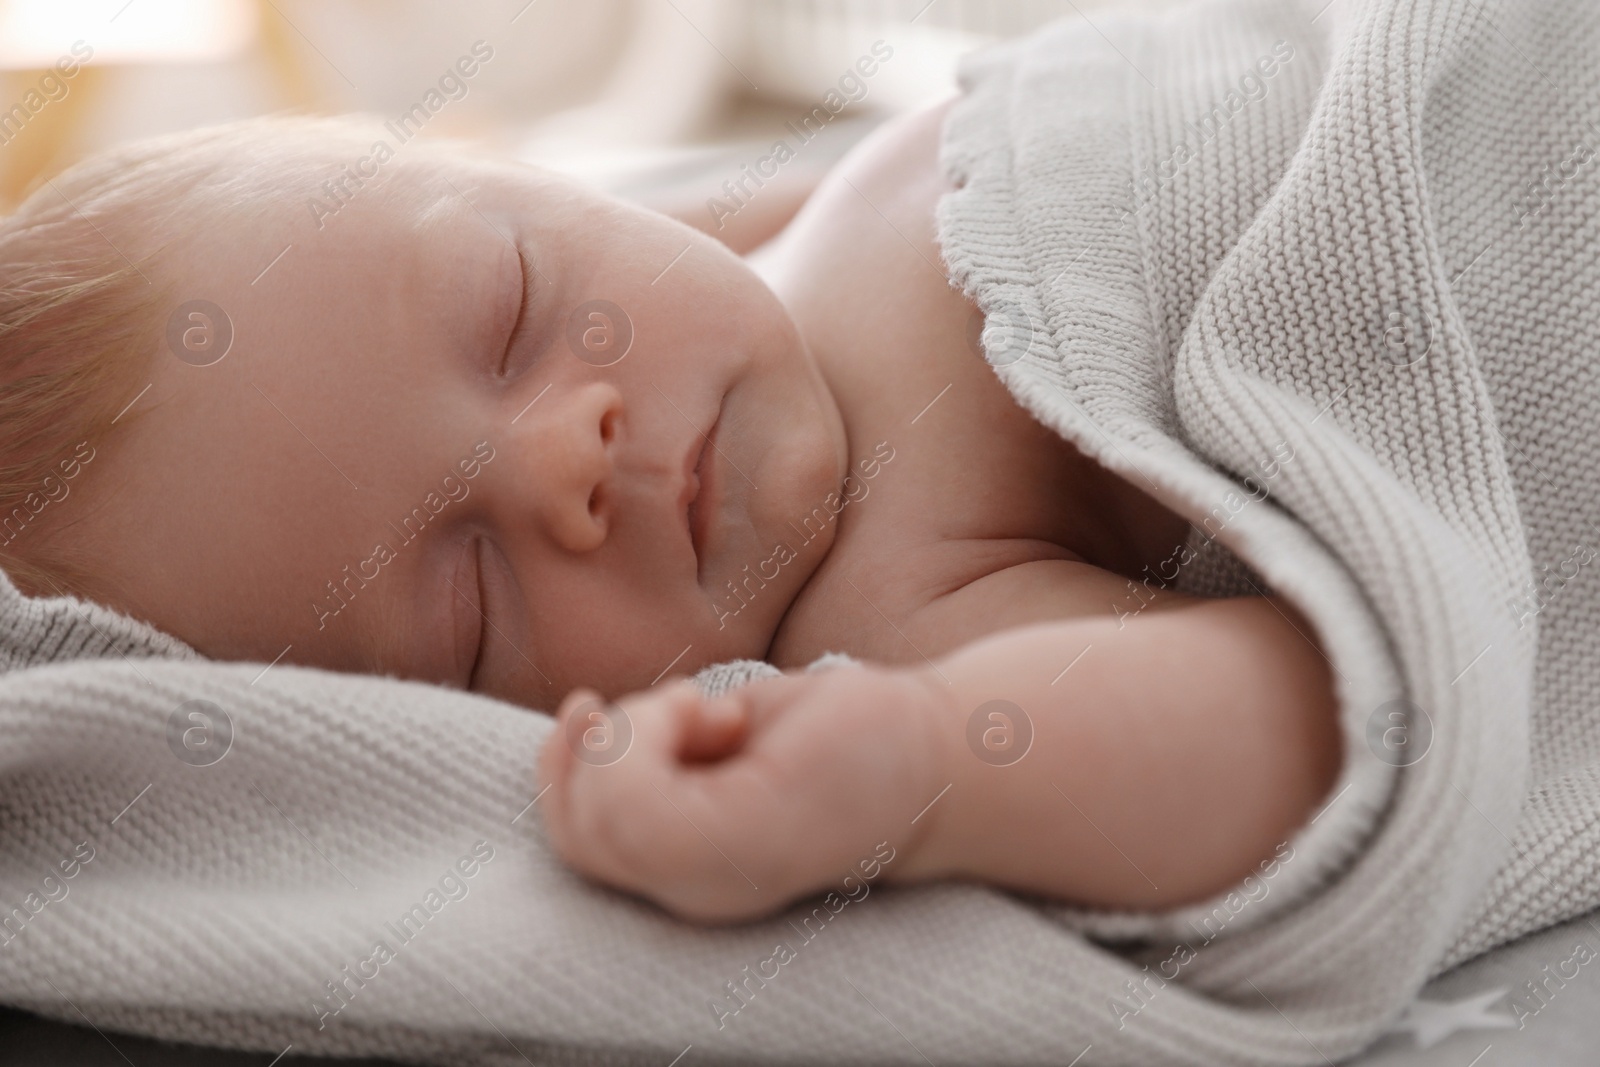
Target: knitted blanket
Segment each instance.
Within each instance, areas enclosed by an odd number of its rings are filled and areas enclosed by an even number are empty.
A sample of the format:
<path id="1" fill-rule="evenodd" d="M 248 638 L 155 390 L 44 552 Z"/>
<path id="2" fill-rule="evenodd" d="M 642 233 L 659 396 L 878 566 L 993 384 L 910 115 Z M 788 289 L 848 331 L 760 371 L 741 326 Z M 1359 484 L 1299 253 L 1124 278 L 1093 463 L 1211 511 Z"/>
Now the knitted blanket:
<path id="1" fill-rule="evenodd" d="M 1588 570 L 1600 532 L 1600 376 L 1592 372 L 1600 240 L 1590 118 L 1600 100 L 1600 10 L 1580 1 L 1222 0 L 1157 17 L 1095 13 L 967 57 L 943 141 L 943 163 L 961 187 L 939 203 L 939 236 L 953 277 L 988 313 L 984 352 L 1020 405 L 1191 520 L 1190 538 L 1152 578 L 1212 596 L 1276 591 L 1304 610 L 1334 667 L 1346 751 L 1341 777 L 1326 806 L 1251 877 L 1218 899 L 1159 915 L 1091 913 L 970 884 L 875 887 L 895 841 L 842 877 L 837 891 L 739 928 L 699 929 L 568 873 L 544 846 L 532 767 L 550 720 L 490 699 L 425 684 L 283 666 L 210 662 L 151 628 L 86 602 L 26 599 L 0 583 L 0 1001 L 73 1022 L 240 1047 L 466 1064 L 923 1063 L 1084 1064 L 1311 1064 L 1343 1057 L 1371 1041 L 1431 975 L 1496 944 L 1600 904 L 1600 718 L 1595 715 L 1600 584 Z M 711 692 L 772 670 L 744 661 L 701 672 Z M 1148 594 L 1138 581 L 1115 611 L 1132 616 Z"/>

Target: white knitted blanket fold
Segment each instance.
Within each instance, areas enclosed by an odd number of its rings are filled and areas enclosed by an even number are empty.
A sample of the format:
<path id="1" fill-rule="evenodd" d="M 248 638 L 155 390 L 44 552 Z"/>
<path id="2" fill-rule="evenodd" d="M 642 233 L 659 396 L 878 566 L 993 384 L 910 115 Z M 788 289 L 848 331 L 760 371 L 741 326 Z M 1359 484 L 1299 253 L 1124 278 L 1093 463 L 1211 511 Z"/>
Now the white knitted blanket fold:
<path id="1" fill-rule="evenodd" d="M 239 1047 L 461 1064 L 904 1063 L 1067 1064 L 1092 1044 L 1089 1064 L 1306 1064 L 1341 1058 L 1369 1043 L 1430 975 L 1467 956 L 1600 903 L 1600 718 L 1595 715 L 1600 588 L 1587 565 L 1600 483 L 1600 376 L 1591 373 L 1600 237 L 1588 117 L 1600 102 L 1596 12 L 1580 2 L 1231 0 L 1154 17 L 1095 14 L 967 58 L 942 157 L 963 187 L 940 202 L 939 236 L 954 277 L 990 315 L 984 342 L 1002 380 L 1033 415 L 1191 518 L 1195 531 L 1172 565 L 1180 587 L 1217 595 L 1275 590 L 1304 609 L 1336 670 L 1347 758 L 1330 804 L 1283 849 L 1281 862 L 1216 901 L 1161 916 L 1091 914 L 967 884 L 849 888 L 740 928 L 701 930 L 571 875 L 544 848 L 532 769 L 550 720 L 499 702 L 429 685 L 279 665 L 214 663 L 134 620 L 72 600 L 26 600 L 0 581 L 0 1001 L 73 1022 Z M 711 690 L 772 670 L 746 661 L 702 672 Z"/>

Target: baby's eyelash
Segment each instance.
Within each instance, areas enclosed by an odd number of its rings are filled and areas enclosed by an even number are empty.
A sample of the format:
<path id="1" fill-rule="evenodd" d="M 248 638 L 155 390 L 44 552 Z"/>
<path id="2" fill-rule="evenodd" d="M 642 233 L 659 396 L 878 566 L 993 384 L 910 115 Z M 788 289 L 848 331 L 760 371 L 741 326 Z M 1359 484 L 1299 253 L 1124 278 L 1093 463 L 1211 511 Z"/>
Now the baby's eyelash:
<path id="1" fill-rule="evenodd" d="M 526 262 L 519 248 L 518 255 L 522 283 L 520 287 L 521 294 L 516 315 L 506 340 L 498 372 L 501 376 L 505 375 L 509 366 L 511 354 L 521 331 L 526 312 L 527 301 Z"/>
<path id="2" fill-rule="evenodd" d="M 503 353 L 499 373 L 504 376 L 509 368 L 511 354 L 517 346 L 525 329 L 532 293 L 532 280 L 536 275 L 536 268 L 530 272 L 531 263 L 526 251 L 519 246 L 516 250 L 521 272 L 521 297 L 516 316 Z"/>

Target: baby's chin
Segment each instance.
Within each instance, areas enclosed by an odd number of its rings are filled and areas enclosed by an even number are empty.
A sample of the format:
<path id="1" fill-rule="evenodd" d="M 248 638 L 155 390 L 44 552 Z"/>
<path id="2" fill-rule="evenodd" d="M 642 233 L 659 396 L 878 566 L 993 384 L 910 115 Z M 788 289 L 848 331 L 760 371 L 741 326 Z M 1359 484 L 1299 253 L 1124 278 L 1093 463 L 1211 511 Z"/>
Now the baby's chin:
<path id="1" fill-rule="evenodd" d="M 839 519 L 828 503 L 839 495 L 848 464 L 842 422 L 829 394 L 813 395 L 813 390 L 789 388 L 787 402 L 771 410 L 761 405 L 742 414 L 741 421 L 761 435 L 754 447 L 728 450 L 728 460 L 740 466 L 748 480 L 734 473 L 725 521 L 726 543 L 706 575 L 704 594 L 711 599 L 723 629 L 738 625 L 761 654 L 793 601 L 831 549 Z"/>

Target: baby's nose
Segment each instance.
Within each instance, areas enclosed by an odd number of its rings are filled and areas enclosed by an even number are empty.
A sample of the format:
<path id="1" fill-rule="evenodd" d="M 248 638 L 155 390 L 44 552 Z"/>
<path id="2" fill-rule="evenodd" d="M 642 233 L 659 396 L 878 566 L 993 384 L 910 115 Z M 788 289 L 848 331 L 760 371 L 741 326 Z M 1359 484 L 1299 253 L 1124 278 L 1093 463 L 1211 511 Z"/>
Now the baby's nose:
<path id="1" fill-rule="evenodd" d="M 622 395 L 613 384 L 593 381 L 573 389 L 546 410 L 535 431 L 527 435 L 528 484 L 536 496 L 551 537 L 564 549 L 576 553 L 593 551 L 605 542 L 614 516 L 614 452 L 623 421 Z"/>

